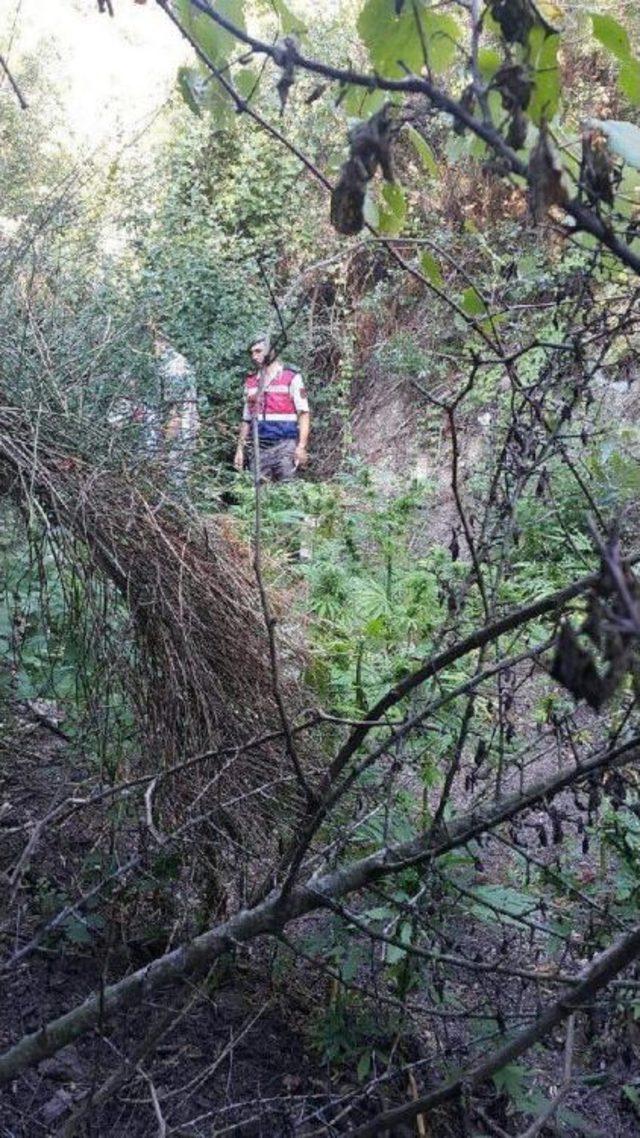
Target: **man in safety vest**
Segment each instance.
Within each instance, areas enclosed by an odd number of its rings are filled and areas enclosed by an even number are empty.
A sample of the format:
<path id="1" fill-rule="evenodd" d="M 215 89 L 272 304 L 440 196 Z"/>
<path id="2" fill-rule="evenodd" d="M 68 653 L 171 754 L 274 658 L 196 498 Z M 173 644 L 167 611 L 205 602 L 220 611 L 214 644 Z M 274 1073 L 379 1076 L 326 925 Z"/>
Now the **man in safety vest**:
<path id="1" fill-rule="evenodd" d="M 241 471 L 245 464 L 245 449 L 248 441 L 253 442 L 254 421 L 257 427 L 258 455 L 251 454 L 251 469 L 257 461 L 260 480 L 282 481 L 292 478 L 298 469 L 306 464 L 310 419 L 309 406 L 302 378 L 299 373 L 272 356 L 268 335 L 258 335 L 251 343 L 249 349 L 255 370 L 245 381 L 245 398 L 243 415 L 234 462 L 235 469 Z"/>

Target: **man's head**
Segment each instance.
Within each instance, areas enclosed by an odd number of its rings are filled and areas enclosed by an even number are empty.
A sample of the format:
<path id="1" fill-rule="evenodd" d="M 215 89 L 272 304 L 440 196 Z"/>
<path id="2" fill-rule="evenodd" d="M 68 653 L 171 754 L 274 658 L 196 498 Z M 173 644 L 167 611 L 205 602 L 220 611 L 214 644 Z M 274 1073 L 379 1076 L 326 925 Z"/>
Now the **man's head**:
<path id="1" fill-rule="evenodd" d="M 258 368 L 271 361 L 271 348 L 270 339 L 267 334 L 258 334 L 249 342 L 249 351 L 254 365 Z"/>

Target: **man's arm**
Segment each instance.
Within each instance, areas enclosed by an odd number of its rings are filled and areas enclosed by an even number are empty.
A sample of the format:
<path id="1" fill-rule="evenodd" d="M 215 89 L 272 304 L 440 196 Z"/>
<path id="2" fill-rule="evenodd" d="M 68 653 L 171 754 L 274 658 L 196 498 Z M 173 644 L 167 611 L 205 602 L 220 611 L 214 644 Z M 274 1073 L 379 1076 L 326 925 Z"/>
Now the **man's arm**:
<path id="1" fill-rule="evenodd" d="M 294 462 L 296 466 L 305 466 L 308 460 L 307 447 L 310 429 L 310 417 L 309 404 L 301 375 L 296 373 L 291 384 L 290 391 L 297 414 L 298 432 L 298 441 L 294 455 Z"/>
<path id="2" fill-rule="evenodd" d="M 294 461 L 297 466 L 305 466 L 308 460 L 307 447 L 310 429 L 310 411 L 303 411 L 298 413 L 298 425 L 299 437 L 294 456 Z"/>
<path id="3" fill-rule="evenodd" d="M 240 473 L 244 468 L 244 454 L 245 446 L 249 437 L 250 423 L 244 420 L 241 423 L 236 451 L 233 464 L 235 469 Z"/>

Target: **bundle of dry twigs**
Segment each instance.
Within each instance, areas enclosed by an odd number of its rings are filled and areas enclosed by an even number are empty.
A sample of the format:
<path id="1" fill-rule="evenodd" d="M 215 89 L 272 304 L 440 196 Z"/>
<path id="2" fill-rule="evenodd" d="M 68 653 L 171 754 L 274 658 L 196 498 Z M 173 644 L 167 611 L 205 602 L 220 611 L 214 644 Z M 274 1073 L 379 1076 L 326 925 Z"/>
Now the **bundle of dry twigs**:
<path id="1" fill-rule="evenodd" d="M 107 574 L 126 603 L 132 620 L 139 661 L 136 698 L 142 721 L 147 760 L 161 769 L 197 752 L 215 752 L 202 768 L 203 773 L 229 766 L 227 782 L 240 793 L 282 774 L 285 787 L 293 786 L 281 741 L 282 722 L 274 699 L 274 678 L 267 631 L 246 548 L 229 538 L 223 526 L 209 519 L 206 524 L 161 488 L 89 456 L 91 440 L 79 445 L 75 425 L 42 414 L 35 423 L 23 410 L 0 401 L 0 493 L 8 494 L 32 517 L 35 509 L 46 524 L 58 527 L 56 538 L 72 557 L 80 542 L 92 572 Z M 298 685 L 287 667 L 283 695 L 293 715 L 301 703 Z M 247 745 L 252 739 L 272 736 L 257 745 Z M 188 793 L 194 792 L 192 765 Z"/>

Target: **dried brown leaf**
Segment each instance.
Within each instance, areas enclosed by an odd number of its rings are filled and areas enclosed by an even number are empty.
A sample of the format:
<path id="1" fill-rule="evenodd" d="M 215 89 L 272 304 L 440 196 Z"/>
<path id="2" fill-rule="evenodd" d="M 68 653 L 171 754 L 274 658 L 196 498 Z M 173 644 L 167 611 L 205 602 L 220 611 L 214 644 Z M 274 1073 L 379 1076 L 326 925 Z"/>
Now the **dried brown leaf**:
<path id="1" fill-rule="evenodd" d="M 557 155 L 549 139 L 546 129 L 543 127 L 529 161 L 528 175 L 530 204 L 533 217 L 536 222 L 543 221 L 552 205 L 564 205 L 567 201 L 567 194 L 563 181 L 563 170 Z"/>

